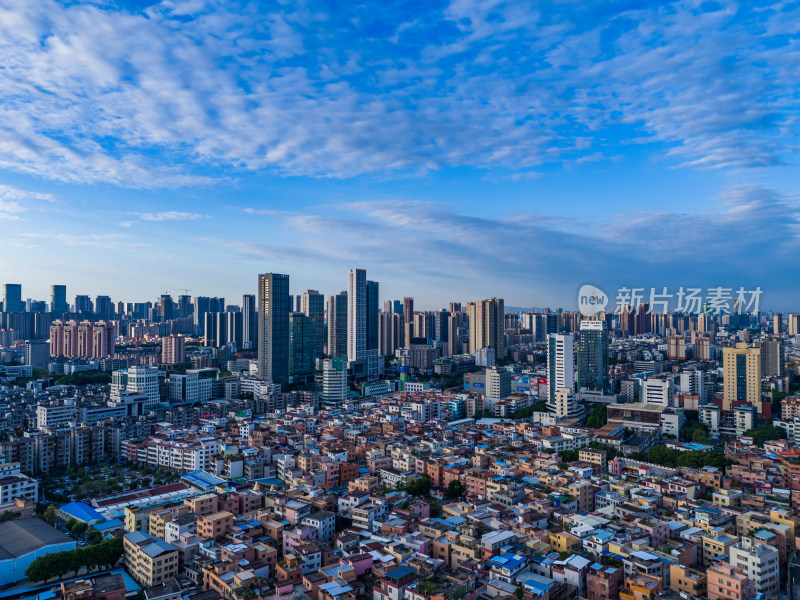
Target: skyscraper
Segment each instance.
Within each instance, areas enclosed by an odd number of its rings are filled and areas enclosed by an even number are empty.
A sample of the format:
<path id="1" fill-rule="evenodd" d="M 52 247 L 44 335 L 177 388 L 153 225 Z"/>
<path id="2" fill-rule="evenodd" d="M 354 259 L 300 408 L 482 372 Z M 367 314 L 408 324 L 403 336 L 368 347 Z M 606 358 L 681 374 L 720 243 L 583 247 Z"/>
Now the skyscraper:
<path id="1" fill-rule="evenodd" d="M 374 281 L 366 281 L 366 348 L 369 350 L 377 350 L 379 345 L 378 340 L 379 336 L 378 327 L 379 303 L 379 283 Z"/>
<path id="2" fill-rule="evenodd" d="M 162 294 L 159 300 L 159 315 L 162 322 L 165 322 L 173 318 L 174 308 L 174 303 L 171 295 L 167 294 Z"/>
<path id="3" fill-rule="evenodd" d="M 88 316 L 93 314 L 93 307 L 91 299 L 88 295 L 77 295 L 75 298 L 75 312 L 83 316 Z"/>
<path id="4" fill-rule="evenodd" d="M 256 304 L 256 296 L 253 294 L 245 294 L 243 297 L 242 307 L 243 323 L 242 327 L 243 333 L 243 349 L 254 349 L 257 347 L 258 331 L 258 326 Z"/>
<path id="5" fill-rule="evenodd" d="M 315 337 L 315 353 L 316 357 L 322 357 L 324 353 L 324 317 L 325 311 L 324 296 L 315 290 L 308 290 L 300 295 L 301 306 L 301 310 L 304 314 L 312 319 L 315 325 L 316 332 Z"/>
<path id="6" fill-rule="evenodd" d="M 191 317 L 193 313 L 192 300 L 191 295 L 180 295 L 178 298 L 178 314 L 179 318 L 184 318 Z"/>
<path id="7" fill-rule="evenodd" d="M 578 384 L 579 390 L 599 391 L 604 394 L 609 392 L 608 354 L 608 331 L 605 321 L 586 320 L 581 322 L 578 361 Z"/>
<path id="8" fill-rule="evenodd" d="M 243 348 L 243 314 L 239 311 L 226 311 L 224 314 L 224 321 L 226 329 L 225 333 L 226 343 L 235 343 L 237 350 Z"/>
<path id="9" fill-rule="evenodd" d="M 60 317 L 69 310 L 66 293 L 66 285 L 51 285 L 51 298 L 50 311 L 56 314 Z"/>
<path id="10" fill-rule="evenodd" d="M 212 347 L 220 347 L 224 343 L 219 336 L 219 321 L 220 315 L 224 315 L 224 313 L 220 313 L 207 311 L 203 313 L 202 317 L 203 321 L 202 332 L 205 345 Z"/>
<path id="11" fill-rule="evenodd" d="M 282 384 L 288 381 L 289 371 L 289 275 L 269 273 L 259 275 L 258 288 L 259 301 L 258 320 L 258 375 L 260 379 Z"/>
<path id="12" fill-rule="evenodd" d="M 366 277 L 366 271 L 362 269 L 351 269 L 348 274 L 347 319 L 347 356 L 349 361 L 353 362 L 360 361 L 364 368 L 364 374 L 370 378 L 378 375 L 380 370 L 378 350 L 378 282 L 367 282 Z"/>
<path id="13" fill-rule="evenodd" d="M 4 290 L 3 311 L 9 313 L 19 313 L 24 311 L 24 305 L 22 299 L 21 284 L 8 284 L 4 284 Z"/>
<path id="14" fill-rule="evenodd" d="M 555 403 L 556 393 L 559 389 L 567 388 L 571 391 L 574 390 L 574 339 L 572 334 L 551 334 L 548 339 L 547 365 L 548 369 L 548 402 Z"/>
<path id="15" fill-rule="evenodd" d="M 349 361 L 356 361 L 362 359 L 366 349 L 367 321 L 367 294 L 366 271 L 362 269 L 350 269 L 348 275 L 348 290 L 347 343 L 347 356 Z"/>
<path id="16" fill-rule="evenodd" d="M 293 312 L 289 318 L 289 334 L 290 338 L 289 361 L 289 372 L 295 383 L 309 376 L 314 374 L 316 359 L 316 324 L 312 318 L 301 312 Z"/>
<path id="17" fill-rule="evenodd" d="M 96 297 L 95 306 L 95 313 L 99 319 L 110 319 L 113 315 L 113 305 L 109 296 L 102 296 L 100 295 Z"/>
<path id="18" fill-rule="evenodd" d="M 210 305 L 212 300 L 208 297 L 198 296 L 194 298 L 194 314 L 195 334 L 203 334 L 205 323 L 205 314 L 211 310 Z"/>
<path id="19" fill-rule="evenodd" d="M 334 357 L 347 355 L 347 324 L 348 314 L 347 291 L 343 291 L 338 294 L 329 296 L 328 305 L 328 344 L 327 353 Z"/>

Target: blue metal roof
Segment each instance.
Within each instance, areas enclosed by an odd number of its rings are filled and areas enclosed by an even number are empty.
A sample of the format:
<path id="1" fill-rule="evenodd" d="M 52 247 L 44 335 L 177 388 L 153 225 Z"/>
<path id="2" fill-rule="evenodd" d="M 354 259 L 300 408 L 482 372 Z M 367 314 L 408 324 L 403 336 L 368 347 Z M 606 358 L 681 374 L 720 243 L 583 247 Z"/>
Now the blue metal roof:
<path id="1" fill-rule="evenodd" d="M 105 517 L 88 504 L 81 502 L 71 502 L 60 507 L 60 510 L 76 519 L 87 523 L 94 520 L 105 521 Z"/>

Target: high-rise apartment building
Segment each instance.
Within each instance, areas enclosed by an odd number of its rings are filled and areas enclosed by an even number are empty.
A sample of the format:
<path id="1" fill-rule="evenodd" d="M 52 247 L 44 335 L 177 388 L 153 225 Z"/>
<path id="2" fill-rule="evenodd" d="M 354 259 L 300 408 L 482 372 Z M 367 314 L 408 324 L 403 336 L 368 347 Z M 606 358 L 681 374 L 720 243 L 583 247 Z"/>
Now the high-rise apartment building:
<path id="1" fill-rule="evenodd" d="M 475 354 L 476 350 L 483 348 L 494 348 L 497 359 L 505 358 L 504 315 L 504 303 L 503 299 L 492 298 L 485 300 L 467 303 L 467 309 L 469 324 L 469 334 L 470 354 Z"/>
<path id="2" fill-rule="evenodd" d="M 210 298 L 208 297 L 198 296 L 194 298 L 194 318 L 195 334 L 199 335 L 204 333 L 205 325 L 205 314 L 210 311 Z"/>
<path id="3" fill-rule="evenodd" d="M 578 386 L 579 390 L 599 391 L 605 394 L 610 391 L 608 353 L 608 331 L 605 321 L 583 320 L 580 325 L 580 335 L 578 361 Z"/>
<path id="4" fill-rule="evenodd" d="M 426 338 L 432 340 L 436 340 L 436 314 L 428 311 L 422 312 L 419 311 L 415 313 L 413 320 L 413 327 L 414 337 L 421 338 Z"/>
<path id="5" fill-rule="evenodd" d="M 382 356 L 388 356 L 393 355 L 397 349 L 404 346 L 404 322 L 403 315 L 389 312 L 382 312 L 379 316 L 379 354 Z"/>
<path id="6" fill-rule="evenodd" d="M 224 313 L 206 311 L 203 314 L 203 321 L 201 330 L 204 340 L 204 345 L 212 347 L 220 347 L 226 343 L 226 331 L 223 331 L 220 326 L 220 321 L 224 319 Z"/>
<path id="7" fill-rule="evenodd" d="M 403 311 L 404 318 L 406 323 L 412 323 L 414 314 L 414 297 L 404 297 L 403 302 Z"/>
<path id="8" fill-rule="evenodd" d="M 711 361 L 711 355 L 712 339 L 711 334 L 700 334 L 695 336 L 694 346 L 695 344 L 695 359 L 699 361 Z"/>
<path id="9" fill-rule="evenodd" d="M 10 284 L 4 284 L 3 311 L 9 313 L 19 313 L 24 311 L 24 304 L 22 299 L 21 284 Z"/>
<path id="10" fill-rule="evenodd" d="M 253 294 L 244 294 L 242 304 L 242 325 L 243 349 L 255 349 L 257 346 L 258 332 L 258 326 L 256 304 L 256 296 Z"/>
<path id="11" fill-rule="evenodd" d="M 226 311 L 224 314 L 225 338 L 227 343 L 234 343 L 237 349 L 241 349 L 243 346 L 243 313 L 240 311 Z"/>
<path id="12" fill-rule="evenodd" d="M 348 308 L 347 325 L 347 356 L 349 361 L 354 362 L 360 361 L 364 366 L 364 372 L 369 377 L 377 376 L 379 369 L 378 358 L 377 311 L 378 307 L 377 298 L 377 283 L 366 281 L 366 271 L 362 269 L 351 269 L 348 274 L 348 281 L 347 304 Z M 374 348 L 370 347 L 374 342 Z"/>
<path id="13" fill-rule="evenodd" d="M 300 295 L 301 307 L 301 311 L 313 320 L 315 327 L 315 356 L 322 357 L 324 353 L 325 335 L 324 325 L 325 315 L 325 297 L 316 290 L 308 290 Z"/>
<path id="14" fill-rule="evenodd" d="M 289 371 L 289 275 L 268 273 L 259 275 L 258 286 L 259 303 L 258 320 L 258 375 L 260 379 L 282 384 L 288 383 Z"/>
<path id="15" fill-rule="evenodd" d="M 51 285 L 51 296 L 50 311 L 60 316 L 68 312 L 69 308 L 67 301 L 67 295 L 66 285 Z"/>
<path id="16" fill-rule="evenodd" d="M 162 337 L 162 363 L 172 365 L 182 364 L 186 361 L 185 356 L 185 337 L 181 335 L 171 335 Z"/>
<path id="17" fill-rule="evenodd" d="M 723 349 L 723 411 L 732 411 L 735 402 L 743 402 L 756 407 L 761 414 L 761 354 L 759 348 L 748 347 L 746 343 L 740 342 L 734 347 L 727 347 Z"/>
<path id="18" fill-rule="evenodd" d="M 50 327 L 50 353 L 52 357 L 86 357 L 103 358 L 113 356 L 115 349 L 115 341 L 117 334 L 117 328 L 115 323 L 102 321 L 95 322 L 85 321 L 80 322 L 72 320 L 68 321 L 55 320 Z"/>
<path id="19" fill-rule="evenodd" d="M 783 342 L 780 338 L 772 337 L 759 342 L 759 346 L 761 354 L 761 376 L 765 377 L 782 376 L 785 371 Z"/>
<path id="20" fill-rule="evenodd" d="M 574 390 L 575 384 L 574 361 L 574 338 L 572 334 L 551 334 L 548 339 L 547 365 L 548 371 L 548 397 L 550 403 L 555 403 L 556 393 L 559 389 L 566 388 L 570 391 Z"/>
<path id="21" fill-rule="evenodd" d="M 343 291 L 338 294 L 330 295 L 328 302 L 328 343 L 327 352 L 331 357 L 343 356 L 347 356 L 348 308 L 347 291 Z"/>
<path id="22" fill-rule="evenodd" d="M 788 322 L 787 333 L 790 335 L 796 335 L 800 334 L 800 314 L 793 313 L 788 315 Z"/>
<path id="23" fill-rule="evenodd" d="M 348 276 L 348 293 L 347 342 L 347 359 L 352 362 L 363 358 L 366 347 L 366 317 L 367 309 L 366 286 L 366 271 L 362 269 L 350 269 Z"/>
<path id="24" fill-rule="evenodd" d="M 773 335 L 780 335 L 783 331 L 783 313 L 775 313 L 773 316 L 773 324 L 772 331 Z"/>
<path id="25" fill-rule="evenodd" d="M 686 341 L 683 334 L 669 335 L 667 341 L 667 357 L 671 360 L 686 360 Z"/>

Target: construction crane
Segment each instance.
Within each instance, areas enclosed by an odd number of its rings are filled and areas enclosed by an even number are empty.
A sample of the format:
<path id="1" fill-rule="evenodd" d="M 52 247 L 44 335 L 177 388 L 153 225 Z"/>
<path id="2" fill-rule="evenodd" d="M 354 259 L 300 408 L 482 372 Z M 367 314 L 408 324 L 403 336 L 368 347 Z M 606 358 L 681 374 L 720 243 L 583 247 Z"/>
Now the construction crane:
<path id="1" fill-rule="evenodd" d="M 173 290 L 163 290 L 161 294 L 170 295 L 172 291 L 178 292 L 182 291 L 186 294 L 187 294 L 192 291 L 190 290 L 192 289 L 184 288 L 176 288 Z"/>

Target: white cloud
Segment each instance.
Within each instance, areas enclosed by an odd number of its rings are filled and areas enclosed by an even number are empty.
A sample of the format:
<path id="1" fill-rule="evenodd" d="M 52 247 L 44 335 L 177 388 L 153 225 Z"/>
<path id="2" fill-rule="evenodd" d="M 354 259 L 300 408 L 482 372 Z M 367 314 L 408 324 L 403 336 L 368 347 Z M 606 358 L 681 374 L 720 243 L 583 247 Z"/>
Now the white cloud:
<path id="1" fill-rule="evenodd" d="M 479 295 L 479 289 L 523 301 L 521 297 L 540 298 L 541 289 L 557 289 L 556 297 L 572 297 L 574 286 L 590 280 L 611 287 L 622 285 L 648 287 L 681 284 L 720 285 L 759 285 L 773 294 L 786 289 L 786 268 L 800 252 L 800 203 L 797 198 L 784 196 L 770 189 L 757 186 L 732 187 L 713 202 L 699 204 L 697 212 L 666 212 L 654 214 L 618 214 L 601 218 L 566 218 L 543 214 L 509 214 L 491 218 L 473 216 L 460 207 L 447 203 L 397 200 L 348 203 L 340 205 L 336 214 L 285 215 L 278 228 L 310 235 L 289 236 L 291 242 L 266 244 L 216 238 L 205 240 L 226 247 L 254 260 L 266 259 L 299 268 L 304 262 L 326 270 L 362 265 L 379 272 L 379 277 L 431 286 L 432 291 L 444 285 L 456 295 L 461 285 Z"/>
<path id="2" fill-rule="evenodd" d="M 21 213 L 29 212 L 31 203 L 40 200 L 45 200 L 49 201 L 53 200 L 53 196 L 49 194 L 28 191 L 6 185 L 0 184 L 0 220 L 11 221 L 18 221 L 22 220 Z"/>
<path id="3" fill-rule="evenodd" d="M 21 238 L 46 240 L 51 242 L 56 241 L 68 246 L 81 247 L 97 247 L 112 250 L 140 250 L 150 248 L 147 244 L 130 240 L 130 236 L 123 234 L 87 234 L 83 235 L 51 232 L 30 232 L 21 234 Z"/>
<path id="4" fill-rule="evenodd" d="M 162 221 L 188 221 L 207 218 L 207 215 L 196 213 L 177 211 L 162 211 L 164 212 L 148 213 L 138 213 L 139 218 L 143 221 L 161 222 Z"/>
<path id="5" fill-rule="evenodd" d="M 323 6 L 290 3 L 231 6 L 216 2 L 169 0 L 135 13 L 108 4 L 8 1 L 0 11 L 0 56 L 5 72 L 0 88 L 0 167 L 75 183 L 107 182 L 126 187 L 204 185 L 243 170 L 267 170 L 287 175 L 343 177 L 378 171 L 418 173 L 455 165 L 510 169 L 527 178 L 538 165 L 564 161 L 575 167 L 619 153 L 619 142 L 655 143 L 667 164 L 703 168 L 740 168 L 776 165 L 788 161 L 797 143 L 796 74 L 800 66 L 800 46 L 789 23 L 798 21 L 798 7 L 761 5 L 757 14 L 744 5 L 682 2 L 644 7 L 610 3 L 547 6 L 539 3 L 455 0 L 442 12 L 432 5 L 421 15 L 402 14 L 388 4 L 380 9 L 356 3 L 328 13 Z M 388 23 L 399 23 L 391 35 L 384 35 Z"/>

